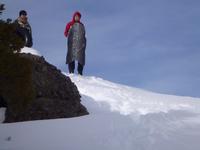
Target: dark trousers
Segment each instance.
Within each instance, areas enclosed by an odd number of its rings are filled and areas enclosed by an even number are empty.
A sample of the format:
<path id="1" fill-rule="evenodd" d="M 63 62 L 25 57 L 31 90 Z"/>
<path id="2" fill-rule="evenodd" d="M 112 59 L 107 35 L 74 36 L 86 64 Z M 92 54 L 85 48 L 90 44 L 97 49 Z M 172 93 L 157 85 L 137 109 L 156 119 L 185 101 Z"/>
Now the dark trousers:
<path id="1" fill-rule="evenodd" d="M 69 73 L 74 73 L 75 67 L 75 61 L 72 62 L 68 64 Z M 79 62 L 78 64 L 78 69 L 77 67 L 78 73 L 78 74 L 83 75 L 83 67 Z"/>

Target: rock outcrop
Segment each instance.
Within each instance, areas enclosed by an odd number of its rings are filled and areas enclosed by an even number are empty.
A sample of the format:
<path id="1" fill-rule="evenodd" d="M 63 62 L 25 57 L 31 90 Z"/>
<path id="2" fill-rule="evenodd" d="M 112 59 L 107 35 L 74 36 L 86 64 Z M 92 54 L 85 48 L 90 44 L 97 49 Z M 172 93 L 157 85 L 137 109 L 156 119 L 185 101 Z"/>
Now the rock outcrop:
<path id="1" fill-rule="evenodd" d="M 5 122 L 9 123 L 10 122 L 26 121 L 35 120 L 49 119 L 62 118 L 76 117 L 78 116 L 87 115 L 88 113 L 87 109 L 79 102 L 81 97 L 75 84 L 71 80 L 70 78 L 62 74 L 60 70 L 59 70 L 54 66 L 45 61 L 45 58 L 30 54 L 20 54 L 20 56 L 31 60 L 32 64 L 32 75 L 33 85 L 36 97 L 30 103 L 24 110 L 16 114 L 9 108 L 9 104 L 7 107 L 6 116 Z"/>

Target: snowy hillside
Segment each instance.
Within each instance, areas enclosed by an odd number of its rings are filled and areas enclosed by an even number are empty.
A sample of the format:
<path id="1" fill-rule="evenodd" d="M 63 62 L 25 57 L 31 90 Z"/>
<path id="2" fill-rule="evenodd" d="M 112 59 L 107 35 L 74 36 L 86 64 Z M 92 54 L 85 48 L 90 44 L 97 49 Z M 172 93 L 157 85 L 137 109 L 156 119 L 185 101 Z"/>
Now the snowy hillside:
<path id="1" fill-rule="evenodd" d="M 200 109 L 200 99 L 198 99 L 187 97 L 174 96 L 159 94 L 154 93 L 145 91 L 140 89 L 130 87 L 118 84 L 103 80 L 104 79 L 93 77 L 87 77 L 71 76 L 72 80 L 75 82 L 78 87 L 78 88 L 82 95 L 90 98 L 93 99 L 100 104 L 104 105 L 104 104 L 108 106 L 110 111 L 114 112 L 118 112 L 123 115 L 137 115 L 135 114 L 141 115 L 145 115 L 151 113 L 157 113 L 162 112 L 166 113 L 170 111 L 177 110 L 195 111 L 199 111 L 200 113 L 199 107 Z"/>
<path id="2" fill-rule="evenodd" d="M 84 77 L 73 75 L 69 75 L 73 82 L 77 85 L 82 97 L 82 102 L 88 109 L 90 115 L 77 118 L 37 121 L 8 124 L 0 124 L 0 150 L 76 150 L 200 150 L 200 145 L 199 141 L 200 137 L 200 98 L 195 98 L 174 96 L 158 94 L 106 81 L 102 79 L 94 77 Z"/>

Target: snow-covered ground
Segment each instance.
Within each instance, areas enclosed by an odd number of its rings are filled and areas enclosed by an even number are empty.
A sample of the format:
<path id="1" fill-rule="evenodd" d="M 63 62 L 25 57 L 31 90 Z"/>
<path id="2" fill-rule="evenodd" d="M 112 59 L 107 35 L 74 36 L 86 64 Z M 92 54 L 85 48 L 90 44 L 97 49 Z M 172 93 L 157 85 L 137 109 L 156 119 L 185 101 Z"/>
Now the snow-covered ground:
<path id="1" fill-rule="evenodd" d="M 25 47 L 21 49 L 21 53 L 32 53 L 30 54 L 41 56 L 40 52 L 32 48 L 26 47 Z"/>
<path id="2" fill-rule="evenodd" d="M 166 95 L 154 93 L 135 88 L 113 83 L 96 77 L 83 77 L 75 75 L 69 75 L 72 80 L 77 86 L 82 96 L 82 102 L 88 109 L 90 115 L 75 118 L 25 122 L 8 124 L 0 124 L 0 150 L 85 150 L 200 150 L 200 145 L 199 141 L 200 137 L 200 98 L 183 97 Z"/>

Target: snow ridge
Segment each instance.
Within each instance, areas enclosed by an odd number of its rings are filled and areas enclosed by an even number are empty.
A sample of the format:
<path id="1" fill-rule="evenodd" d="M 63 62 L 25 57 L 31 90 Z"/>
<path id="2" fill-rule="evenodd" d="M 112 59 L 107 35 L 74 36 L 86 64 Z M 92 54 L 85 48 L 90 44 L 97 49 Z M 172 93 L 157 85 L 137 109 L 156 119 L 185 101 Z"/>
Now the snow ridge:
<path id="1" fill-rule="evenodd" d="M 176 110 L 199 111 L 200 105 L 200 99 L 198 98 L 185 97 L 169 95 L 159 94 L 123 85 L 118 84 L 103 80 L 103 79 L 95 77 L 85 77 L 73 75 L 70 75 L 70 76 L 72 80 L 78 87 L 78 88 L 82 95 L 89 97 L 90 97 L 95 101 L 100 104 L 109 106 L 110 111 L 118 112 L 123 115 L 129 115 L 137 113 L 135 114 L 145 115 L 151 113 L 157 113 L 162 112 L 166 113 L 170 111 Z"/>

